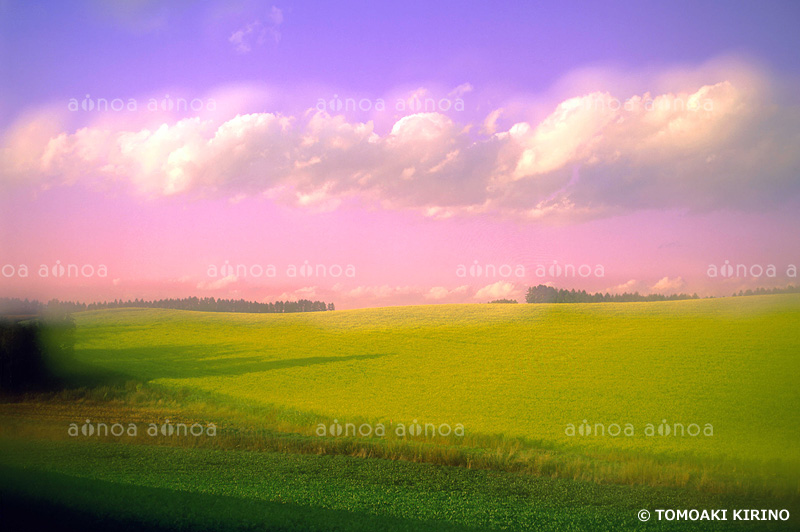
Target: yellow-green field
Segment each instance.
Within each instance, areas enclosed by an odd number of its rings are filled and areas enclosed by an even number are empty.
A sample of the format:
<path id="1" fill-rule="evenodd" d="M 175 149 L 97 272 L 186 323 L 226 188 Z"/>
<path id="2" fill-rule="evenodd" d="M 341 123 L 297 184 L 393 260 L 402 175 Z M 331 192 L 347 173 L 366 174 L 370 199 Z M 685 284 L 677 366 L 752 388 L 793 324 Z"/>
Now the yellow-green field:
<path id="1" fill-rule="evenodd" d="M 785 508 L 800 513 L 800 295 L 776 295 L 672 302 L 539 305 L 443 305 L 295 314 L 223 314 L 151 309 L 120 309 L 77 313 L 74 358 L 55 361 L 67 385 L 63 390 L 18 397 L 0 404 L 0 472 L 7 480 L 0 488 L 0 508 L 21 523 L 33 515 L 54 515 L 87 528 L 115 525 L 121 529 L 264 530 L 739 530 L 736 523 L 641 523 L 636 516 L 641 508 Z M 196 422 L 216 424 L 214 437 L 144 435 L 145 426 Z M 70 434 L 67 429 L 88 423 L 137 423 L 141 432 L 135 437 Z M 333 434 L 331 427 L 371 429 L 371 435 Z M 786 522 L 760 524 L 752 530 L 783 530 Z"/>
<path id="2" fill-rule="evenodd" d="M 171 388 L 208 392 L 234 405 L 262 405 L 310 414 L 294 429 L 311 435 L 320 423 L 383 423 L 389 433 L 400 424 L 464 425 L 464 440 L 452 436 L 446 440 L 456 445 L 487 435 L 491 446 L 500 438 L 520 440 L 523 453 L 526 447 L 599 452 L 630 452 L 663 460 L 674 458 L 697 464 L 731 461 L 757 475 L 761 470 L 789 473 L 789 489 L 795 488 L 800 467 L 800 385 L 800 296 L 788 295 L 707 300 L 646 303 L 546 305 L 455 305 L 404 307 L 286 315 L 245 315 L 135 309 L 89 312 L 78 315 L 77 361 Z M 595 430 L 581 436 L 583 419 Z M 670 434 L 661 425 L 666 419 Z"/>

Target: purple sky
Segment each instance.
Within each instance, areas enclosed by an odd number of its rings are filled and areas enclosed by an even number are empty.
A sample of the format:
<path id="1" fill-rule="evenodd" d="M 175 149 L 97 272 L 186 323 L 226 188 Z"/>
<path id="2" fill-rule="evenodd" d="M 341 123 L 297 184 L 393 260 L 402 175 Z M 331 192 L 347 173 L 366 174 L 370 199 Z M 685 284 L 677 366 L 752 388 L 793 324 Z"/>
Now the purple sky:
<path id="1" fill-rule="evenodd" d="M 401 3 L 120 2 L 116 4 L 0 1 L 0 296 L 91 300 L 199 296 L 270 300 L 306 298 L 336 302 L 338 308 L 522 298 L 527 287 L 539 283 L 590 290 L 726 295 L 744 288 L 797 284 L 800 172 L 799 5 L 787 2 L 563 3 Z M 735 275 L 708 275 L 726 262 L 741 266 Z"/>

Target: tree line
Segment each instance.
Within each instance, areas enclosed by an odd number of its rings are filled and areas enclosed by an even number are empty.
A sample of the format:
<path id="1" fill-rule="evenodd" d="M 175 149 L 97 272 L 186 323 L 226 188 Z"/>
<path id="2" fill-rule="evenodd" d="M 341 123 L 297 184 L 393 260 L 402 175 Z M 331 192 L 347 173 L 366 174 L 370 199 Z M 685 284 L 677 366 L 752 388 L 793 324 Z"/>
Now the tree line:
<path id="1" fill-rule="evenodd" d="M 216 312 L 271 313 L 284 313 L 330 311 L 336 310 L 334 303 L 328 303 L 303 299 L 296 301 L 280 301 L 265 303 L 243 300 L 188 297 L 153 300 L 136 299 L 124 301 L 117 299 L 113 301 L 86 303 L 59 300 L 54 298 L 45 304 L 35 300 L 12 298 L 0 298 L 0 313 L 8 315 L 36 315 L 48 312 L 67 313 L 105 309 L 134 307 Z"/>
<path id="2" fill-rule="evenodd" d="M 796 287 L 792 285 L 790 285 L 784 288 L 775 288 L 771 289 L 761 288 L 757 288 L 754 290 L 749 289 L 745 291 L 740 290 L 738 293 L 733 294 L 734 297 L 758 295 L 785 294 L 783 293 L 800 293 L 800 286 Z"/>
<path id="3" fill-rule="evenodd" d="M 581 303 L 604 302 L 633 302 L 656 301 L 667 301 L 691 299 L 699 299 L 698 294 L 674 294 L 667 296 L 659 294 L 642 295 L 638 292 L 618 294 L 588 293 L 584 290 L 577 291 L 575 290 L 557 289 L 553 287 L 540 284 L 534 287 L 529 287 L 526 297 L 526 303 Z"/>
<path id="4" fill-rule="evenodd" d="M 655 294 L 643 295 L 638 292 L 618 294 L 588 293 L 584 290 L 576 291 L 575 289 L 569 290 L 557 288 L 540 284 L 534 287 L 529 287 L 526 296 L 526 303 L 581 303 L 604 302 L 636 302 L 659 301 L 669 301 L 693 299 L 700 299 L 696 293 L 690 295 L 685 293 L 667 295 Z M 790 285 L 784 288 L 759 288 L 752 290 L 742 291 L 732 294 L 733 297 L 758 295 L 780 294 L 789 293 L 800 293 L 800 288 Z"/>

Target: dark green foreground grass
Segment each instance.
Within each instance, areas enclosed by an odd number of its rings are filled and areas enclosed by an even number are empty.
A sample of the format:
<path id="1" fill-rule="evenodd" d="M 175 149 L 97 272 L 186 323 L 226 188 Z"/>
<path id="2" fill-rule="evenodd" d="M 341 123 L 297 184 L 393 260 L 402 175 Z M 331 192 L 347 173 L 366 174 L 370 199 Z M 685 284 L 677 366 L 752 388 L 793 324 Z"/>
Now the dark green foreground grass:
<path id="1" fill-rule="evenodd" d="M 676 523 L 640 522 L 636 516 L 639 509 L 672 508 L 775 508 L 775 501 L 694 493 L 679 489 L 605 485 L 516 474 L 415 463 L 325 455 L 321 456 L 227 450 L 194 449 L 94 442 L 40 441 L 1 439 L 0 444 L 0 510 L 2 514 L 2 530 L 189 530 L 193 531 L 274 530 L 288 531 L 315 530 L 518 530 L 547 531 L 666 530 L 790 530 L 800 508 L 789 508 L 793 518 L 787 523 Z"/>

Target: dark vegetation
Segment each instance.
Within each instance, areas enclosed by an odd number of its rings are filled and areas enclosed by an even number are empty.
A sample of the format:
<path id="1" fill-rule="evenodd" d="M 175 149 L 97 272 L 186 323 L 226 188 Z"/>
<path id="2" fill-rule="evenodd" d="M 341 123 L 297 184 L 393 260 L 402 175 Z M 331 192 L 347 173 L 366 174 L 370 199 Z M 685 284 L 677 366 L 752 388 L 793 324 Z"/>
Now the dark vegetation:
<path id="1" fill-rule="evenodd" d="M 0 298 L 0 315 L 36 315 L 44 311 L 66 313 L 118 308 L 156 308 L 212 312 L 278 313 L 329 311 L 335 310 L 335 304 L 321 301 L 314 301 L 302 299 L 297 301 L 280 301 L 265 303 L 243 300 L 216 299 L 212 297 L 201 298 L 193 297 L 175 299 L 173 298 L 148 301 L 141 299 L 129 300 L 125 301 L 116 299 L 109 302 L 81 303 L 54 299 L 44 303 L 34 300 L 11 298 Z"/>
<path id="2" fill-rule="evenodd" d="M 584 290 L 566 290 L 540 284 L 534 287 L 529 287 L 526 297 L 526 303 L 584 303 L 607 302 L 636 302 L 659 301 L 669 301 L 693 299 L 700 299 L 696 293 L 691 295 L 685 293 L 666 295 L 656 294 L 642 295 L 637 292 L 618 294 L 588 293 Z M 759 288 L 753 290 L 741 291 L 733 295 L 734 297 L 743 296 L 780 294 L 789 293 L 800 293 L 800 288 L 790 285 L 784 288 L 775 288 L 771 289 Z"/>

